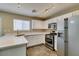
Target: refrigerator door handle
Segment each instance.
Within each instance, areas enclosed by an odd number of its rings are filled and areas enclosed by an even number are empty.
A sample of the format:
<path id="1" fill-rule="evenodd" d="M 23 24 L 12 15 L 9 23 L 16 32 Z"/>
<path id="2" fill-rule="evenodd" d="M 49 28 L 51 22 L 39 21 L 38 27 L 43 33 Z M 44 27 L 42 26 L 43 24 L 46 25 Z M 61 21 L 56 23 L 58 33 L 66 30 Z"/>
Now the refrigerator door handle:
<path id="1" fill-rule="evenodd" d="M 68 41 L 64 41 L 64 43 L 68 43 Z"/>
<path id="2" fill-rule="evenodd" d="M 64 33 L 59 33 L 58 31 L 58 37 L 62 37 L 62 34 Z"/>

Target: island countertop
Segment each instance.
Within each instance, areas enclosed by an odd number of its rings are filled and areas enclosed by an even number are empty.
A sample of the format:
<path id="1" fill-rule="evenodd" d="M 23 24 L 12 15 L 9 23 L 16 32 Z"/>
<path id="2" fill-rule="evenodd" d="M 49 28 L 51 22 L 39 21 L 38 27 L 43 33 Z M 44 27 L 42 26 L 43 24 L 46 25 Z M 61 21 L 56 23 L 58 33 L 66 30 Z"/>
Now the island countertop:
<path id="1" fill-rule="evenodd" d="M 0 38 L 0 49 L 1 49 L 14 46 L 27 44 L 28 42 L 24 36 L 18 36 L 18 37 L 15 35 L 7 34 L 1 37 Z"/>

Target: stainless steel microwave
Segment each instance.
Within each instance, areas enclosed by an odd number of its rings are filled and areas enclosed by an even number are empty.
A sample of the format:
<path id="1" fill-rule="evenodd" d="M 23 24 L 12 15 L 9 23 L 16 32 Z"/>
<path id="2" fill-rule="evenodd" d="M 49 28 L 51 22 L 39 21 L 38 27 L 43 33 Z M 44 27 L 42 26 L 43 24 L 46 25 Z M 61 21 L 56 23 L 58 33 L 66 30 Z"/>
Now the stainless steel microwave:
<path id="1" fill-rule="evenodd" d="M 49 23 L 48 26 L 49 29 L 57 30 L 57 23 Z"/>

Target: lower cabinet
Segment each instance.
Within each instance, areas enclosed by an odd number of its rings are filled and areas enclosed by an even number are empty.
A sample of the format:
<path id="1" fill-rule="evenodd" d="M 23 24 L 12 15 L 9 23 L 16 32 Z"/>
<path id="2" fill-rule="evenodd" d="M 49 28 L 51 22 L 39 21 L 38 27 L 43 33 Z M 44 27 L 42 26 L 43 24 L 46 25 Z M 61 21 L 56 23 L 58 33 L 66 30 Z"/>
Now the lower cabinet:
<path id="1" fill-rule="evenodd" d="M 26 46 L 27 45 L 22 45 L 21 46 L 17 46 L 6 48 L 2 49 L 2 51 L 0 48 L 0 56 L 26 56 L 27 55 Z"/>
<path id="2" fill-rule="evenodd" d="M 26 36 L 26 38 L 28 42 L 27 47 L 28 47 L 40 44 L 45 43 L 45 34 L 37 34 L 33 35 L 30 35 Z"/>

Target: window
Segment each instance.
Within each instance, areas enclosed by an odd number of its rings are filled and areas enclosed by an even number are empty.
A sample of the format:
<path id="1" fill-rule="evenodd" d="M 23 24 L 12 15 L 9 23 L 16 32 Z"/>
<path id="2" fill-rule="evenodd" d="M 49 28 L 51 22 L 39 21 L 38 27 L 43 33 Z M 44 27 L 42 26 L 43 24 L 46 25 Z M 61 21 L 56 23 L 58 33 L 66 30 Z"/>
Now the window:
<path id="1" fill-rule="evenodd" d="M 13 22 L 13 27 L 14 31 L 18 30 L 22 31 L 23 30 L 30 30 L 30 21 L 24 20 L 14 19 Z"/>

